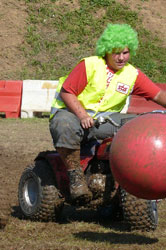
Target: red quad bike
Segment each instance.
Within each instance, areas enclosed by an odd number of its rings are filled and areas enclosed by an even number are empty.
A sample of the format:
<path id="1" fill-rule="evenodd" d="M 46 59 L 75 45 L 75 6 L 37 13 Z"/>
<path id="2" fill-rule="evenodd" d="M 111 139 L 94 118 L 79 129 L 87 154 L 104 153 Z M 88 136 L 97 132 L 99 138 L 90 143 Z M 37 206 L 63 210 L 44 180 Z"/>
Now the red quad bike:
<path id="1" fill-rule="evenodd" d="M 130 230 L 135 230 L 148 231 L 156 229 L 158 222 L 157 201 L 138 198 L 125 191 L 115 180 L 112 174 L 109 159 L 109 154 L 111 145 L 113 138 L 107 138 L 101 142 L 93 141 L 82 146 L 80 163 L 85 175 L 88 186 L 94 196 L 88 204 L 82 205 L 96 210 L 99 212 L 100 216 L 108 219 L 107 215 L 114 218 L 119 215 L 128 226 Z M 40 152 L 33 164 L 27 167 L 22 174 L 19 182 L 18 193 L 18 198 L 21 211 L 24 217 L 32 220 L 45 221 L 55 221 L 59 219 L 65 202 L 70 203 L 65 197 L 69 190 L 69 181 L 65 167 L 60 157 L 56 151 L 52 152 Z M 108 117 L 101 117 L 97 119 L 95 125 L 98 126 L 106 122 L 110 122 L 117 126 L 122 126 L 115 123 L 110 116 Z"/>

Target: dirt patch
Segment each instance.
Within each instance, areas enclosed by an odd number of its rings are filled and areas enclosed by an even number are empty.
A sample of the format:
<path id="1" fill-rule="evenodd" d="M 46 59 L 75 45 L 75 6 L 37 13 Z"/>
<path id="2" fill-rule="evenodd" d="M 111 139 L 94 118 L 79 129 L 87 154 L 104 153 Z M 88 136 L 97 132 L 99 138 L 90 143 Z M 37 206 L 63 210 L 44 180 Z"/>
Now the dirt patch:
<path id="1" fill-rule="evenodd" d="M 27 15 L 25 2 L 24 1 L 14 0 L 16 1 L 11 0 L 7 1 L 3 0 L 1 0 L 0 5 L 0 28 L 1 26 L 0 33 L 0 61 L 1 69 L 0 78 L 3 79 L 11 79 L 16 80 L 17 71 L 20 71 L 22 67 L 25 63 L 25 59 L 22 54 L 20 48 L 20 47 L 24 42 L 24 37 L 26 30 L 26 21 Z"/>
<path id="2" fill-rule="evenodd" d="M 75 10 L 79 9 L 80 7 L 79 1 L 78 0 L 74 0 L 70 1 L 71 0 L 64 0 L 66 1 L 62 0 L 59 0 L 54 3 L 58 6 L 64 7 L 65 6 L 69 9 L 74 11 Z"/>
<path id="3" fill-rule="evenodd" d="M 43 122 L 39 123 L 34 121 L 26 122 L 22 120 L 18 119 L 11 121 L 3 118 L 0 122 L 1 139 L 0 142 L 0 156 L 1 162 L 0 166 L 1 170 L 1 175 L 3 172 L 4 179 L 6 183 L 8 188 L 8 192 L 12 206 L 14 202 L 16 206 L 17 194 L 17 186 L 20 175 L 23 170 L 27 165 L 31 163 L 40 151 L 53 150 L 52 142 L 51 137 L 49 133 L 48 121 Z"/>
<path id="4" fill-rule="evenodd" d="M 143 26 L 149 30 L 157 36 L 162 40 L 163 40 L 163 45 L 166 46 L 165 44 L 166 34 L 166 28 L 165 24 L 166 20 L 166 14 L 165 16 L 166 11 L 166 7 L 165 0 L 149 0 L 145 1 L 139 0 L 135 1 L 131 0 L 118 0 L 116 1 L 125 5 L 129 6 L 130 9 L 137 12 L 142 19 L 143 21 Z"/>
<path id="5" fill-rule="evenodd" d="M 31 249 L 40 250 L 66 250 L 71 249 L 75 250 L 100 249 L 117 249 L 129 250 L 136 249 L 140 250 L 151 249 L 166 249 L 165 208 L 166 206 L 165 201 L 159 202 L 159 225 L 157 229 L 154 233 L 130 232 L 126 232 L 122 222 L 108 220 L 99 224 L 100 219 L 94 211 L 86 209 L 76 209 L 70 206 L 65 206 L 60 223 L 52 222 L 47 223 L 41 222 L 34 222 L 22 219 L 20 217 L 17 197 L 19 180 L 23 171 L 27 165 L 31 164 L 40 151 L 53 150 L 52 140 L 49 132 L 48 119 L 34 119 L 30 120 L 16 119 L 0 119 L 0 129 L 1 133 L 0 142 L 0 175 L 3 179 L 7 195 L 6 198 L 11 206 L 11 214 L 7 225 L 4 230 L 0 231 L 0 249 L 7 250 L 27 250 Z M 0 210 L 1 212 L 2 201 L 0 204 Z"/>

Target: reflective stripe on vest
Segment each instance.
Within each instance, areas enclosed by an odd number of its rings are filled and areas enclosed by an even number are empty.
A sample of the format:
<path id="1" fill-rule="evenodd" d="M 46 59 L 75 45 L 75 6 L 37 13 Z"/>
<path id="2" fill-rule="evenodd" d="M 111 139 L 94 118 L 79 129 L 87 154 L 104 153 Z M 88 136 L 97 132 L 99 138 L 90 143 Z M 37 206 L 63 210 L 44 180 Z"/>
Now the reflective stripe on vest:
<path id="1" fill-rule="evenodd" d="M 76 96 L 82 105 L 86 110 L 91 110 L 93 114 L 92 116 L 95 117 L 98 112 L 120 112 L 123 108 L 126 102 L 127 97 L 128 97 L 132 90 L 138 74 L 136 68 L 129 64 L 125 65 L 122 69 L 115 73 L 108 88 L 106 89 L 107 80 L 106 65 L 105 60 L 100 57 L 94 56 L 92 57 L 84 58 L 88 83 L 85 88 L 80 95 Z M 60 108 L 65 108 L 65 105 L 61 98 L 59 94 L 63 83 L 66 78 L 66 76 L 59 79 L 59 82 L 52 105 L 52 107 L 57 109 Z M 53 114 L 51 111 L 51 117 Z M 102 101 L 100 101 L 102 97 Z"/>

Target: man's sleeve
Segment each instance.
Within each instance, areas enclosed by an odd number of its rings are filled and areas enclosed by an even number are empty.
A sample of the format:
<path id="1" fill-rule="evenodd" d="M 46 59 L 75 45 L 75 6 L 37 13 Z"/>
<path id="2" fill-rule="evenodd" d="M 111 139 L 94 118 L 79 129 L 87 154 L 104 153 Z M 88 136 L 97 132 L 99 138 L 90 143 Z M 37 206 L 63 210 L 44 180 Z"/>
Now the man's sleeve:
<path id="1" fill-rule="evenodd" d="M 77 64 L 77 65 L 71 72 L 63 84 L 63 89 L 64 89 L 68 92 L 77 96 L 83 91 L 87 84 L 87 78 L 86 73 L 85 64 L 84 60 Z"/>
<path id="2" fill-rule="evenodd" d="M 137 95 L 139 95 L 145 97 L 147 99 L 154 99 L 154 98 L 158 93 L 160 90 L 160 88 L 153 82 L 142 72 L 138 69 L 138 74 L 134 87 L 132 94 Z"/>

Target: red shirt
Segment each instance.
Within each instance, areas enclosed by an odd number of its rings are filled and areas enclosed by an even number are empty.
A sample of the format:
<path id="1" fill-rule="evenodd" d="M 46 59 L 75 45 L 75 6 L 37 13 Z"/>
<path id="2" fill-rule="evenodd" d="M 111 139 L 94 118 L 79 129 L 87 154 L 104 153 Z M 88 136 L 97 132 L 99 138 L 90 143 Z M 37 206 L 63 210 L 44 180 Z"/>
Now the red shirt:
<path id="1" fill-rule="evenodd" d="M 86 74 L 85 61 L 81 61 L 72 71 L 67 78 L 63 84 L 63 88 L 68 92 L 77 96 L 83 91 L 87 84 L 87 78 Z M 132 93 L 134 95 L 139 95 L 144 97 L 147 99 L 153 99 L 157 94 L 160 90 L 160 88 L 154 83 L 142 72 L 138 68 L 138 74 Z M 109 71 L 113 73 L 113 74 L 116 73 L 111 70 Z"/>

